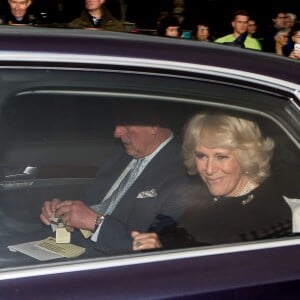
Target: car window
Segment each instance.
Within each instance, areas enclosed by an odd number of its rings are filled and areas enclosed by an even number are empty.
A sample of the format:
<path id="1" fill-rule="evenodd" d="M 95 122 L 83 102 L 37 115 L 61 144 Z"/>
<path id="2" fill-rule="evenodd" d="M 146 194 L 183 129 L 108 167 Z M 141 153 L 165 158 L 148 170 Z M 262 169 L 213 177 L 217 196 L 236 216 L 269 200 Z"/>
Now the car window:
<path id="1" fill-rule="evenodd" d="M 277 197 L 285 204 L 283 196 L 292 199 L 299 198 L 299 189 L 298 185 L 300 157 L 295 135 L 292 129 L 293 125 L 287 125 L 284 112 L 289 104 L 284 97 L 246 87 L 223 84 L 216 76 L 215 81 L 205 79 L 167 78 L 156 75 L 118 74 L 103 72 L 86 72 L 84 78 L 79 70 L 72 73 L 73 83 L 69 79 L 71 72 L 54 71 L 48 72 L 35 70 L 26 72 L 28 80 L 24 76 L 25 72 L 20 70 L 22 76 L 16 71 L 6 73 L 5 79 L 6 90 L 1 99 L 0 124 L 1 145 L 0 168 L 1 181 L 0 185 L 1 195 L 0 210 L 1 234 L 1 258 L 4 267 L 27 266 L 44 263 L 23 253 L 9 251 L 7 247 L 44 239 L 53 234 L 49 226 L 43 225 L 39 217 L 44 201 L 56 198 L 64 199 L 85 200 L 93 186 L 98 170 L 119 155 L 120 151 L 124 151 L 122 144 L 114 136 L 115 125 L 130 111 L 130 119 L 137 120 L 142 105 L 158 115 L 163 113 L 174 134 L 182 144 L 187 121 L 197 114 L 209 111 L 226 114 L 256 122 L 265 137 L 271 137 L 275 143 L 274 155 L 271 161 L 271 181 L 259 200 L 251 200 L 242 207 L 254 206 L 253 210 L 262 205 L 256 220 L 272 220 L 258 228 L 247 228 L 239 242 L 243 242 L 292 237 L 292 212 L 287 206 L 284 218 L 272 221 L 273 208 L 271 199 L 279 186 Z M 211 230 L 189 212 L 188 219 L 193 220 L 188 229 L 180 226 L 173 232 L 174 226 L 165 231 L 155 231 L 164 239 L 172 240 L 166 250 L 203 246 L 207 247 L 235 242 L 229 238 L 215 241 L 209 237 L 219 236 L 218 227 Z M 241 225 L 244 211 L 239 218 L 240 208 L 227 207 L 224 203 L 224 208 L 207 212 L 207 217 L 216 218 L 215 222 L 223 226 L 232 219 L 236 220 L 235 224 L 228 226 L 228 236 Z M 203 209 L 201 199 L 194 198 L 199 186 L 202 197 L 209 195 L 198 174 L 189 177 L 189 190 L 182 191 L 182 198 L 190 205 L 191 198 L 196 207 L 190 206 L 193 212 Z M 106 257 L 117 256 L 124 253 L 103 253 L 95 252 L 90 257 Z M 72 244 L 81 233 L 77 230 L 72 234 Z M 54 264 L 70 259 L 62 258 L 49 261 Z M 153 87 L 153 83 L 164 81 L 163 86 Z M 176 244 L 183 238 L 187 238 L 187 244 Z M 141 206 L 145 194 L 141 193 L 139 198 Z M 122 123 L 123 126 L 133 125 L 127 120 Z M 191 243 L 190 235 L 198 242 Z M 172 190 L 165 192 L 172 198 Z M 78 259 L 90 258 L 82 254 Z M 133 255 L 138 252 L 128 252 L 124 254 Z M 279 206 L 276 215 L 282 214 Z M 162 221 L 155 215 L 155 222 Z M 150 189 L 143 192 L 156 193 Z M 112 169 L 107 168 L 107 177 Z M 97 203 L 87 202 L 89 206 Z M 149 125 L 142 122 L 137 125 Z M 264 205 L 258 202 L 266 201 Z"/>

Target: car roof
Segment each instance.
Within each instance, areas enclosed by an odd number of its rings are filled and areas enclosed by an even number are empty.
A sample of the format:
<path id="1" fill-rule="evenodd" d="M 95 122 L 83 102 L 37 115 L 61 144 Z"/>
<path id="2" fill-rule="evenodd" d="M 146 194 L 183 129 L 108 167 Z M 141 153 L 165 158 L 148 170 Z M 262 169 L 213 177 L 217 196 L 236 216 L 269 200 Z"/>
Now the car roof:
<path id="1" fill-rule="evenodd" d="M 5 60 L 2 53 L 11 52 L 23 52 L 69 54 L 90 55 L 104 55 L 141 59 L 157 60 L 214 66 L 222 68 L 226 68 L 259 74 L 299 84 L 300 65 L 299 61 L 277 55 L 254 50 L 246 49 L 209 42 L 201 42 L 192 40 L 161 37 L 138 34 L 95 30 L 80 29 L 45 28 L 26 26 L 22 27 L 12 26 L 1 26 L 0 38 L 1 40 L 0 61 Z"/>

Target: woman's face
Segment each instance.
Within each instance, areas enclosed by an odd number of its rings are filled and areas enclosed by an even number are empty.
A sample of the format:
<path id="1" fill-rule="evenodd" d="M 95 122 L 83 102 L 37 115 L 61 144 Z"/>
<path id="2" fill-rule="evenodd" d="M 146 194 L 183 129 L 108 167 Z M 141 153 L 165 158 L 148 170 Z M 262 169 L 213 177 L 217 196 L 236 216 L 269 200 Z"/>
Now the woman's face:
<path id="1" fill-rule="evenodd" d="M 177 26 L 168 26 L 166 30 L 166 34 L 165 35 L 169 37 L 179 37 L 179 27 Z"/>
<path id="2" fill-rule="evenodd" d="M 203 41 L 208 41 L 209 35 L 209 28 L 206 26 L 202 25 L 198 25 L 197 27 L 197 31 L 196 35 L 198 40 Z"/>
<path id="3" fill-rule="evenodd" d="M 199 174 L 206 184 L 211 194 L 215 196 L 235 196 L 247 182 L 247 179 L 243 176 L 244 172 L 241 167 L 236 157 L 235 153 L 233 149 L 223 148 L 209 148 L 199 145 L 195 148 L 196 166 Z"/>

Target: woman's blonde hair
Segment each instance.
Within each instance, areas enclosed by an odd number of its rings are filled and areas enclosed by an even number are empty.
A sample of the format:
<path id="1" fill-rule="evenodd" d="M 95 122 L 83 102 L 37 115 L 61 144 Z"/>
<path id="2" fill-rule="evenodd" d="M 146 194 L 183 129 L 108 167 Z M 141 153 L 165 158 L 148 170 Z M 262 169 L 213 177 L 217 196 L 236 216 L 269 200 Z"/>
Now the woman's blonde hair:
<path id="1" fill-rule="evenodd" d="M 270 170 L 270 163 L 273 153 L 275 143 L 270 137 L 264 138 L 258 126 L 255 122 L 241 118 L 220 113 L 198 113 L 189 120 L 185 129 L 183 145 L 183 150 L 184 162 L 188 172 L 191 176 L 197 174 L 195 158 L 195 148 L 199 145 L 209 148 L 229 148 L 234 150 L 236 157 L 244 171 L 250 179 L 258 184 L 262 182 L 269 176 Z"/>

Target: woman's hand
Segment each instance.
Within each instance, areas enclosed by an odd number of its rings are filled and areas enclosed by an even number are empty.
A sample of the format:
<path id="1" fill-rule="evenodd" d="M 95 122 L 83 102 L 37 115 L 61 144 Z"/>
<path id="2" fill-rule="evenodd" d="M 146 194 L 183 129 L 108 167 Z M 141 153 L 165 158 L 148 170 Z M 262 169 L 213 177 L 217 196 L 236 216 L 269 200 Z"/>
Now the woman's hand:
<path id="1" fill-rule="evenodd" d="M 133 239 L 132 246 L 133 251 L 137 251 L 151 249 L 162 248 L 162 245 L 156 233 L 142 233 L 137 231 L 133 231 L 132 230 L 131 235 Z"/>

